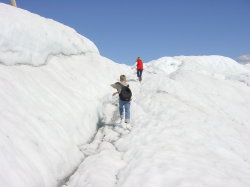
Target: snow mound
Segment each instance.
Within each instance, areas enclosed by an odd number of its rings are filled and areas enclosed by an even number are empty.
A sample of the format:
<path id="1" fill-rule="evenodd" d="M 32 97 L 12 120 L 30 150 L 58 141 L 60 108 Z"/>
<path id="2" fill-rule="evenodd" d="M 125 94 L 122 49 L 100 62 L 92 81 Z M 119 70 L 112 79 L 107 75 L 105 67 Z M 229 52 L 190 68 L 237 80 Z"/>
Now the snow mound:
<path id="1" fill-rule="evenodd" d="M 159 72 L 163 72 L 167 74 L 173 73 L 177 71 L 186 71 L 193 72 L 209 76 L 214 78 L 228 80 L 233 80 L 242 82 L 249 86 L 250 84 L 250 73 L 245 66 L 238 63 L 232 59 L 227 57 L 212 55 L 214 56 L 185 56 L 167 57 L 163 57 L 159 59 L 150 62 L 145 65 L 149 71 L 154 73 Z"/>
<path id="2" fill-rule="evenodd" d="M 187 70 L 194 71 L 200 73 L 207 74 L 212 76 L 216 76 L 216 75 L 220 76 L 224 75 L 225 77 L 228 76 L 235 74 L 245 73 L 247 72 L 244 67 L 232 59 L 227 57 L 219 56 L 214 56 L 216 55 L 212 56 L 186 56 L 174 57 L 184 62 L 185 62 L 184 69 Z"/>
<path id="3" fill-rule="evenodd" d="M 79 34 L 73 29 L 64 25 L 53 20 L 44 18 L 38 15 L 34 14 L 22 9 L 13 7 L 2 3 L 0 3 L 0 23 L 1 27 L 0 32 L 0 64 L 10 65 L 21 64 L 27 64 L 37 66 L 45 64 L 50 56 L 55 55 L 72 55 L 90 53 L 99 53 L 97 48 L 94 43 Z"/>
<path id="4" fill-rule="evenodd" d="M 163 72 L 167 74 L 173 73 L 173 72 L 177 71 L 182 64 L 182 61 L 179 60 L 172 57 L 162 57 L 162 58 L 155 60 L 148 62 L 150 63 L 145 63 L 145 67 L 146 71 L 151 72 L 149 73 Z"/>

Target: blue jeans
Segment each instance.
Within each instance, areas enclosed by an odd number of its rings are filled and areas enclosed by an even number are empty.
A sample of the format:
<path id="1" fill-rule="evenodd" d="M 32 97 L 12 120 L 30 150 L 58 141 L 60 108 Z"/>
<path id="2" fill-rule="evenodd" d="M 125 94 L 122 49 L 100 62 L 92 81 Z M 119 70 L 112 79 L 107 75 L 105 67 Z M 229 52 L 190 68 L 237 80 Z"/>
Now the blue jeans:
<path id="1" fill-rule="evenodd" d="M 130 101 L 125 101 L 119 100 L 119 110 L 121 119 L 123 119 L 124 117 L 124 109 L 125 107 L 125 122 L 130 122 Z"/>

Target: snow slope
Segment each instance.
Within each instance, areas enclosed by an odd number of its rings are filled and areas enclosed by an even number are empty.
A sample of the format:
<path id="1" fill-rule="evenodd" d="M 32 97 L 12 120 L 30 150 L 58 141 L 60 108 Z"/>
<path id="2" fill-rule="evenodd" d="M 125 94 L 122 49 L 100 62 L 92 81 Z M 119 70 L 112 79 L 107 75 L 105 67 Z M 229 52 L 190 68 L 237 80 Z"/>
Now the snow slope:
<path id="1" fill-rule="evenodd" d="M 100 56 L 94 44 L 67 27 L 55 22 L 7 5 L 0 4 L 0 56 L 1 60 L 0 69 L 0 148 L 0 186 L 11 187 L 56 186 L 75 169 L 84 157 L 77 145 L 89 140 L 95 132 L 99 118 L 102 104 L 110 95 L 109 85 L 116 80 L 121 72 L 126 72 L 124 65 L 115 64 L 110 60 Z M 14 17 L 16 23 L 10 26 L 9 22 L 13 22 Z M 16 65 L 20 63 L 27 65 Z M 41 64 L 45 66 L 36 66 Z"/>
<path id="2" fill-rule="evenodd" d="M 126 187 L 136 186 L 141 187 L 182 187 L 195 186 L 220 187 L 224 186 L 237 187 L 250 187 L 250 114 L 250 100 L 249 71 L 245 67 L 226 57 L 216 56 L 165 57 L 145 64 L 142 85 L 137 80 L 134 67 L 117 64 L 99 54 L 94 44 L 71 29 L 55 22 L 7 5 L 0 4 L 0 62 L 0 186 L 9 187 L 53 187 L 57 186 L 78 187 L 84 186 L 98 187 L 102 186 L 109 187 L 113 186 Z M 118 117 L 117 98 L 111 96 L 113 90 L 109 85 L 117 80 L 120 74 L 126 74 L 133 93 L 131 131 L 115 123 Z M 9 23 L 15 17 L 16 22 L 12 27 Z M 24 31 L 21 22 L 28 30 Z M 101 126 L 97 132 L 97 125 Z M 39 41 L 37 47 L 35 40 Z"/>
<path id="3" fill-rule="evenodd" d="M 249 64 L 246 64 L 243 66 L 249 70 L 250 70 L 250 62 Z"/>
<path id="4" fill-rule="evenodd" d="M 89 40 L 83 36 L 80 35 L 75 31 L 71 28 L 50 19 L 47 19 L 40 16 L 18 8 L 14 8 L 6 4 L 0 3 L 0 21 L 1 25 L 0 34 L 0 63 L 8 65 L 21 64 L 28 64 L 36 66 L 45 64 L 48 60 L 48 58 L 54 55 L 74 55 L 87 53 L 99 53 L 97 47 Z"/>
<path id="5" fill-rule="evenodd" d="M 240 80 L 226 78 L 247 73 L 243 66 L 230 59 L 219 56 L 202 56 L 198 57 L 165 57 L 145 64 L 142 84 L 136 82 L 135 78 L 128 80 L 134 94 L 132 105 L 132 128 L 131 132 L 115 125 L 112 119 L 117 118 L 117 109 L 114 105 L 115 101 L 111 102 L 104 107 L 104 126 L 100 129 L 92 142 L 81 146 L 82 151 L 88 156 L 64 187 L 103 186 L 108 187 L 115 186 L 128 187 L 133 186 L 150 187 L 154 186 L 161 187 L 197 186 L 218 187 L 224 186 L 237 187 L 248 187 L 250 183 L 249 177 L 250 173 L 250 118 L 249 114 L 250 104 L 250 89 L 248 85 Z"/>
<path id="6" fill-rule="evenodd" d="M 172 74 L 165 73 L 165 75 L 158 72 L 145 74 L 143 82 L 138 99 L 135 100 L 137 113 L 136 116 L 140 116 L 133 122 L 137 125 L 134 129 L 135 136 L 129 136 L 119 140 L 116 144 L 118 149 L 125 152 L 124 160 L 129 162 L 125 168 L 119 173 L 119 186 L 219 186 L 249 186 L 250 182 L 249 178 L 250 174 L 250 162 L 249 158 L 250 154 L 250 117 L 249 113 L 250 105 L 250 90 L 248 85 L 236 79 L 223 79 L 220 77 L 228 77 L 246 72 L 241 66 L 227 58 L 215 56 L 209 57 L 204 57 L 176 57 L 172 59 L 173 63 L 172 66 L 180 67 Z M 221 59 L 222 65 L 217 63 L 215 59 Z M 173 62 L 178 58 L 181 62 Z M 222 67 L 221 72 L 217 72 Z"/>

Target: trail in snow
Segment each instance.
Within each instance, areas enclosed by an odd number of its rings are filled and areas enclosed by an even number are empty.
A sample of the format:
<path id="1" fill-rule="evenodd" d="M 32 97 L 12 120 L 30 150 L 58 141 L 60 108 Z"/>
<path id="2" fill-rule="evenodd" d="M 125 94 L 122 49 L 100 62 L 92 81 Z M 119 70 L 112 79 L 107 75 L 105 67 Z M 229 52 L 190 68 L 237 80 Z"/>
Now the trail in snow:
<path id="1" fill-rule="evenodd" d="M 123 138 L 128 138 L 130 135 L 133 136 L 133 129 L 137 122 L 147 114 L 147 110 L 143 109 L 137 102 L 143 96 L 144 79 L 140 83 L 136 77 L 136 73 L 127 76 L 127 80 L 133 93 L 131 104 L 131 121 L 130 128 L 127 128 L 125 124 L 117 124 L 116 122 L 119 118 L 118 101 L 118 97 L 113 97 L 112 100 L 103 103 L 103 115 L 102 120 L 96 133 L 91 142 L 87 144 L 83 145 L 79 147 L 85 157 L 83 161 L 71 176 L 66 179 L 68 179 L 62 187 L 81 187 L 88 186 L 97 187 L 105 185 L 105 187 L 109 187 L 119 185 L 119 181 L 121 180 L 118 175 L 128 164 L 123 158 L 125 152 L 120 150 L 116 147 L 116 143 Z M 143 78 L 147 79 L 151 79 L 151 76 L 155 76 L 157 73 L 149 71 L 144 71 Z M 167 94 L 167 92 L 163 90 L 157 90 L 157 92 L 163 94 Z M 97 178 L 96 173 L 99 173 L 98 177 Z M 136 115 L 141 114 L 140 117 Z"/>
<path id="2" fill-rule="evenodd" d="M 205 72 L 197 73 L 190 71 L 184 71 L 185 65 L 177 62 L 174 68 L 170 63 L 166 64 L 171 70 L 167 69 L 156 71 L 147 66 L 147 71 L 144 71 L 142 83 L 136 82 L 133 74 L 128 76 L 129 83 L 133 92 L 131 111 L 133 128 L 130 132 L 116 126 L 114 122 L 119 117 L 116 99 L 103 104 L 103 125 L 98 131 L 92 142 L 80 147 L 86 158 L 64 187 L 78 187 L 85 186 L 96 187 L 103 186 L 107 187 L 120 186 L 142 186 L 146 187 L 159 186 L 179 186 L 186 185 L 211 186 L 221 186 L 225 184 L 232 184 L 232 186 L 247 186 L 250 182 L 247 178 L 249 171 L 249 163 L 248 159 L 249 151 L 247 147 L 249 140 L 247 123 L 249 118 L 245 115 L 249 104 L 249 99 L 241 96 L 250 93 L 247 86 L 230 79 L 223 79 L 209 75 Z M 238 104 L 243 102 L 246 107 Z M 209 179 L 215 179 L 210 184 Z"/>
<path id="3" fill-rule="evenodd" d="M 119 114 L 118 105 L 118 97 L 113 97 L 111 101 L 103 102 L 103 117 L 96 134 L 90 143 L 80 146 L 80 149 L 83 153 L 85 157 L 84 161 L 80 165 L 72 175 L 65 183 L 62 187 L 68 187 L 91 186 L 103 186 L 104 183 L 106 187 L 113 186 L 119 182 L 118 174 L 123 167 L 125 167 L 126 163 L 123 159 L 123 155 L 124 153 L 118 150 L 115 144 L 120 138 L 128 136 L 133 130 L 134 123 L 133 122 L 133 116 L 130 125 L 115 123 L 120 118 Z M 127 81 L 132 89 L 133 93 L 132 107 L 136 104 L 133 102 L 141 91 L 141 83 L 136 80 L 133 75 L 129 75 Z M 102 173 L 101 178 L 96 179 L 96 173 Z"/>

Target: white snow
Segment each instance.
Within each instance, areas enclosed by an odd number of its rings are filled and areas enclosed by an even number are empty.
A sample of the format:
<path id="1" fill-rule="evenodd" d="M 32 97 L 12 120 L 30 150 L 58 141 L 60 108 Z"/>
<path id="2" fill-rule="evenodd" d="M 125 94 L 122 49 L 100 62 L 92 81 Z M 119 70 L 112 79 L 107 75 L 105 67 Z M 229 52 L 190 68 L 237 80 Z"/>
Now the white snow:
<path id="1" fill-rule="evenodd" d="M 243 66 L 249 70 L 250 70 L 250 62 L 249 64 L 246 64 Z"/>
<path id="2" fill-rule="evenodd" d="M 245 65 L 246 64 L 250 63 L 250 55 L 248 54 L 244 54 L 246 55 L 242 55 L 236 58 L 235 60 L 241 64 Z"/>
<path id="3" fill-rule="evenodd" d="M 91 41 L 84 37 L 80 35 L 73 29 L 50 19 L 47 19 L 40 16 L 18 8 L 14 8 L 6 4 L 0 3 L 0 21 L 1 25 L 0 34 L 0 63 L 8 65 L 23 64 L 28 64 L 36 66 L 45 64 L 51 56 L 56 55 L 74 55 L 88 53 L 90 52 L 95 53 L 99 53 L 97 48 Z"/>
<path id="4" fill-rule="evenodd" d="M 32 45 L 34 39 L 28 38 L 34 33 L 37 40 L 44 31 L 36 27 L 24 33 L 23 28 L 11 27 L 7 23 L 14 17 L 21 22 L 18 18 L 27 17 L 26 21 L 30 24 L 34 23 L 43 26 L 52 22 L 43 18 L 39 18 L 42 23 L 38 23 L 38 17 L 25 11 L 8 6 L 0 3 L 0 15 L 1 35 L 0 50 L 4 49 L 1 53 L 0 58 L 4 56 L 4 60 L 0 66 L 0 126 L 0 186 L 26 187 L 31 186 L 56 186 L 67 176 L 74 170 L 84 157 L 83 153 L 79 150 L 78 145 L 89 140 L 96 131 L 96 125 L 98 122 L 102 104 L 109 96 L 110 89 L 107 85 L 117 80 L 117 78 L 124 70 L 125 66 L 116 64 L 92 51 L 71 56 L 69 52 L 68 56 L 62 55 L 50 56 L 46 65 L 35 67 L 37 64 L 30 59 L 27 59 L 27 65 L 20 65 L 8 66 L 10 61 L 14 63 L 19 63 L 26 54 L 25 51 L 20 50 L 21 57 L 15 56 L 10 57 L 4 53 L 5 48 L 7 53 L 14 46 L 23 50 L 23 44 L 21 40 L 13 40 L 13 44 L 9 43 L 8 39 L 2 37 L 3 29 L 7 33 L 15 33 L 20 35 L 27 46 Z M 80 36 L 72 31 L 71 35 L 65 34 L 64 40 L 68 40 L 68 44 L 73 43 L 70 45 L 59 43 L 62 50 L 56 49 L 60 53 L 66 53 L 69 47 L 73 52 L 76 49 L 84 50 L 94 48 L 92 42 L 80 42 L 76 46 L 75 40 L 83 41 Z M 71 29 L 58 23 L 54 22 L 51 26 L 51 31 L 60 25 L 58 32 L 53 34 L 68 33 Z M 37 49 L 27 48 L 26 51 L 32 56 L 37 53 Z M 44 48 L 44 54 L 51 54 L 55 52 L 53 48 Z M 45 46 L 51 46 L 51 39 L 47 37 L 47 40 L 43 40 Z M 6 47 L 6 43 L 12 46 Z M 109 71 L 115 69 L 117 71 Z"/>
<path id="5" fill-rule="evenodd" d="M 137 186 L 156 187 L 173 186 L 231 186 L 250 186 L 250 162 L 249 158 L 250 152 L 250 118 L 249 114 L 250 102 L 250 90 L 248 85 L 240 80 L 234 79 L 227 79 L 231 72 L 236 76 L 242 73 L 247 73 L 243 66 L 230 59 L 219 56 L 202 56 L 198 57 L 165 57 L 145 64 L 146 69 L 143 74 L 143 84 L 135 82 L 133 77 L 129 82 L 134 94 L 132 105 L 132 128 L 131 132 L 116 126 L 109 126 L 114 123 L 112 117 L 117 118 L 117 108 L 112 101 L 103 108 L 105 126 L 100 128 L 95 139 L 91 143 L 82 146 L 82 151 L 91 158 L 98 158 L 98 163 L 110 163 L 108 171 L 104 165 L 100 171 L 99 165 L 89 165 L 89 161 L 85 161 L 80 165 L 80 169 L 72 177 L 65 187 L 84 186 L 97 186 L 100 181 L 107 186 L 120 186 L 124 187 Z M 103 151 L 100 147 L 108 143 L 112 143 L 117 152 L 122 154 L 119 159 L 110 152 L 110 157 L 115 157 L 113 164 L 103 156 Z M 102 177 L 111 178 L 112 174 L 116 181 L 110 184 L 105 182 Z M 115 177 L 111 171 L 120 170 Z M 87 176 L 95 176 L 95 183 Z M 222 65 L 217 63 L 216 59 L 221 59 Z M 126 165 L 121 168 L 123 160 Z M 224 67 L 220 71 L 216 69 L 216 63 L 218 69 Z M 98 170 L 101 175 L 95 175 Z M 107 171 L 104 176 L 100 173 Z M 110 146 L 106 151 L 111 150 Z M 235 72 L 231 69 L 235 67 Z"/>
<path id="6" fill-rule="evenodd" d="M 109 187 L 113 186 L 126 187 L 136 186 L 151 187 L 163 187 L 167 186 L 180 187 L 199 186 L 214 187 L 250 187 L 250 182 L 250 95 L 250 71 L 244 66 L 227 57 L 217 56 L 194 56 L 164 57 L 145 64 L 142 84 L 137 81 L 134 67 L 117 64 L 99 54 L 97 49 L 93 43 L 67 27 L 53 21 L 42 18 L 23 10 L 0 4 L 0 60 L 0 178 L 0 186 L 9 187 L 53 187 L 57 186 L 68 187 Z M 120 74 L 126 74 L 133 93 L 131 108 L 132 119 L 131 124 L 127 126 L 114 123 L 119 116 L 117 108 L 117 97 L 110 97 L 114 91 L 109 85 L 117 81 Z M 40 35 L 56 30 L 60 33 L 64 33 L 60 40 L 60 45 L 51 48 L 51 43 L 57 43 L 52 35 L 46 39 L 41 39 Z M 28 18 L 18 22 L 34 26 L 25 32 L 22 27 L 16 25 L 12 27 L 6 23 L 14 18 L 20 20 L 23 16 Z M 39 47 L 31 47 L 35 39 L 40 41 Z M 41 61 L 34 60 L 38 51 L 44 51 L 37 56 Z M 43 26 L 48 29 L 45 31 L 37 27 Z M 4 33 L 15 33 L 15 37 L 9 35 Z M 37 33 L 32 36 L 33 30 Z"/>

